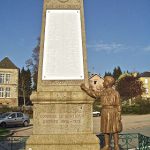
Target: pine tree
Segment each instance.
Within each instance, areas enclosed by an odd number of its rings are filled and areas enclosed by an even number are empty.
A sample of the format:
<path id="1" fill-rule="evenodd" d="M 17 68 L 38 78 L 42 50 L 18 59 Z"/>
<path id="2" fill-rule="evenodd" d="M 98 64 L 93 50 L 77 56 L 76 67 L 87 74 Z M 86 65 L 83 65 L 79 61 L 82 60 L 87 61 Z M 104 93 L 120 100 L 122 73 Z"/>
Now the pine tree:
<path id="1" fill-rule="evenodd" d="M 26 61 L 26 64 L 27 68 L 31 68 L 32 75 L 33 81 L 33 89 L 36 90 L 37 89 L 37 85 L 38 71 L 39 58 L 40 44 L 40 38 L 38 38 L 38 42 L 35 48 L 33 49 L 31 58 Z"/>
<path id="2" fill-rule="evenodd" d="M 19 96 L 23 97 L 23 102 L 24 100 L 23 104 L 26 105 L 26 98 L 29 98 L 31 94 L 32 90 L 32 84 L 31 77 L 31 73 L 29 69 L 25 70 L 23 67 L 20 73 L 19 82 Z"/>
<path id="3" fill-rule="evenodd" d="M 119 67 L 115 67 L 113 71 L 113 76 L 115 80 L 118 80 L 119 76 L 122 75 L 122 72 L 120 67 L 118 66 Z"/>
<path id="4" fill-rule="evenodd" d="M 30 96 L 32 92 L 32 84 L 31 77 L 31 73 L 29 69 L 27 69 L 26 74 L 26 96 L 29 97 L 30 97 Z"/>
<path id="5" fill-rule="evenodd" d="M 105 72 L 104 78 L 106 76 L 112 76 L 111 72 Z"/>

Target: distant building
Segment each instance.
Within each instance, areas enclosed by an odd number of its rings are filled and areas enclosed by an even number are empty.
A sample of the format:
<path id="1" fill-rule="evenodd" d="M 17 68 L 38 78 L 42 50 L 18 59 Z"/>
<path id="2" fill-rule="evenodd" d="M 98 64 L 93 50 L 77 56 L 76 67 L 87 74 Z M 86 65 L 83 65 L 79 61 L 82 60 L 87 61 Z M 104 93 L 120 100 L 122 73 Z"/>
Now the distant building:
<path id="1" fill-rule="evenodd" d="M 140 77 L 140 79 L 143 83 L 143 85 L 145 89 L 145 93 L 142 94 L 142 97 L 145 98 L 150 98 L 150 72 L 144 72 L 139 75 Z"/>
<path id="2" fill-rule="evenodd" d="M 93 86 L 95 90 L 100 90 L 98 89 L 103 88 L 103 84 L 104 80 L 101 76 L 97 74 L 93 74 L 89 79 L 91 85 Z"/>
<path id="3" fill-rule="evenodd" d="M 1 105 L 14 106 L 18 106 L 18 82 L 19 74 L 19 70 L 12 62 L 8 57 L 6 57 L 1 61 L 0 62 L 0 107 Z"/>

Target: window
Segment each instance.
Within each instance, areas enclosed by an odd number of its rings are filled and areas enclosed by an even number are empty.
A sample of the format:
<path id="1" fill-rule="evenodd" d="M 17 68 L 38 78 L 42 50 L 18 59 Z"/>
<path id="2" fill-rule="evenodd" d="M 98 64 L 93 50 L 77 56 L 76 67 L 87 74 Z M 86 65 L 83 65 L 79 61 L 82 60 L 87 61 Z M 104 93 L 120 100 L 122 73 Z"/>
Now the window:
<path id="1" fill-rule="evenodd" d="M 149 93 L 149 89 L 146 88 L 145 91 L 146 95 L 147 94 Z"/>
<path id="2" fill-rule="evenodd" d="M 2 87 L 0 87 L 0 98 L 5 98 L 3 97 L 9 98 L 11 96 L 10 93 L 10 87 L 6 87 L 6 89 L 5 89 Z"/>
<path id="3" fill-rule="evenodd" d="M 94 81 L 94 84 L 98 83 L 96 82 L 98 81 Z"/>
<path id="4" fill-rule="evenodd" d="M 145 79 L 145 84 L 149 83 L 148 82 L 148 79 Z"/>
<path id="5" fill-rule="evenodd" d="M 18 117 L 23 117 L 23 114 L 21 113 L 17 113 L 17 117 L 20 118 Z"/>
<path id="6" fill-rule="evenodd" d="M 6 83 L 10 83 L 10 74 L 6 74 Z"/>
<path id="7" fill-rule="evenodd" d="M 4 88 L 0 87 L 0 97 L 3 98 L 4 96 Z"/>
<path id="8" fill-rule="evenodd" d="M 5 81 L 5 74 L 0 74 L 0 83 L 4 83 Z"/>
<path id="9" fill-rule="evenodd" d="M 5 94 L 6 98 L 9 98 L 10 96 L 10 89 L 11 88 L 7 87 L 6 88 Z"/>
<path id="10" fill-rule="evenodd" d="M 0 73 L 0 82 L 1 84 L 6 83 L 10 83 L 11 75 L 12 74 L 8 74 Z"/>
<path id="11" fill-rule="evenodd" d="M 9 116 L 10 119 L 15 118 L 16 118 L 16 114 L 14 113 Z"/>

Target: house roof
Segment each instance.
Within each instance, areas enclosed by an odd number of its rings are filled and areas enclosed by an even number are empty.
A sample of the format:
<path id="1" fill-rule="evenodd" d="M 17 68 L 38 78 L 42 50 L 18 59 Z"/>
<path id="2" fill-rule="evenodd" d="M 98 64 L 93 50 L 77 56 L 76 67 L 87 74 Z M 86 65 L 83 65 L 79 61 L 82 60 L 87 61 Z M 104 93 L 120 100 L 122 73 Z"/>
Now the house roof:
<path id="1" fill-rule="evenodd" d="M 90 79 L 94 77 L 94 76 L 98 76 L 99 78 L 103 79 L 100 75 L 96 74 L 92 74 L 89 78 Z"/>
<path id="2" fill-rule="evenodd" d="M 7 57 L 4 58 L 4 59 L 0 61 L 0 68 L 9 69 L 18 69 L 14 63 Z"/>
<path id="3" fill-rule="evenodd" d="M 150 77 L 150 72 L 144 72 L 139 75 L 141 77 Z"/>

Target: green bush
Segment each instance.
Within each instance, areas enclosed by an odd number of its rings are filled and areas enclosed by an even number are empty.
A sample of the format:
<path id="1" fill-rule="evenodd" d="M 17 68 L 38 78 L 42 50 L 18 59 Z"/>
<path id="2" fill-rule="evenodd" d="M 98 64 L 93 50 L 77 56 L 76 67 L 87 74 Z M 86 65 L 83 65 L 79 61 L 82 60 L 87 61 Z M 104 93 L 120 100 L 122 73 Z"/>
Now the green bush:
<path id="1" fill-rule="evenodd" d="M 128 106 L 130 105 L 123 105 L 122 108 L 122 114 L 150 114 L 150 101 L 149 100 L 137 99 L 139 100 L 135 101 L 134 105 Z"/>

